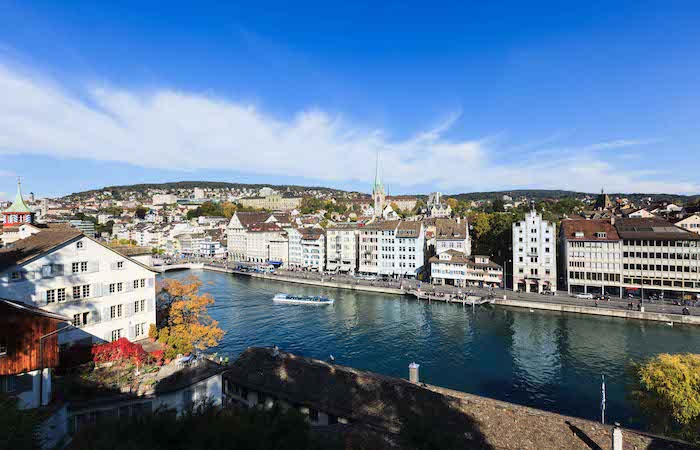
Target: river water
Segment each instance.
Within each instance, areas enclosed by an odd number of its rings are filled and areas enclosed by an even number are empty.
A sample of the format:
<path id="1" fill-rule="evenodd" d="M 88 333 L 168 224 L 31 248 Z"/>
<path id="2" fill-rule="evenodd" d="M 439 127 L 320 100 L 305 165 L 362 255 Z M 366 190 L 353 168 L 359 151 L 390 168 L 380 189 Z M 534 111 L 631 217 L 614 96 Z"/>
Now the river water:
<path id="1" fill-rule="evenodd" d="M 632 380 L 630 364 L 657 353 L 700 352 L 700 328 L 691 326 L 671 326 L 661 323 L 499 307 L 475 307 L 434 302 L 430 304 L 405 297 L 304 286 L 206 271 L 169 272 L 165 277 L 182 278 L 195 274 L 204 282 L 202 291 L 211 293 L 216 302 L 209 312 L 227 334 L 214 351 L 233 359 L 249 346 L 279 346 L 282 350 L 324 360 L 333 354 L 336 363 L 398 377 L 408 377 L 408 363 L 419 362 L 421 380 L 427 383 L 592 420 L 600 419 L 601 375 L 605 375 L 607 387 L 606 419 L 636 428 L 643 427 L 629 393 Z M 337 301 L 331 306 L 273 304 L 272 297 L 279 292 L 298 294 L 327 294 Z"/>

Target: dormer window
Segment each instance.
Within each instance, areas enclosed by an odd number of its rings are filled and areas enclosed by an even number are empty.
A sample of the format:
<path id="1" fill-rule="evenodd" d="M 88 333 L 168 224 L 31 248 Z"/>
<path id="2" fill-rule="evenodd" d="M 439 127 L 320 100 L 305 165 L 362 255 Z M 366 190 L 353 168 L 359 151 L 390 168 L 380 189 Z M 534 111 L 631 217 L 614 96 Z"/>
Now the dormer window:
<path id="1" fill-rule="evenodd" d="M 595 235 L 598 238 L 605 238 L 607 237 L 607 233 L 605 232 L 596 232 Z"/>
<path id="2" fill-rule="evenodd" d="M 582 231 L 579 231 L 575 232 L 575 237 L 578 238 L 583 238 L 584 236 L 584 232 Z"/>
<path id="3" fill-rule="evenodd" d="M 79 249 L 83 249 L 84 247 L 84 243 L 82 241 L 78 241 L 76 244 L 76 248 Z"/>
<path id="4" fill-rule="evenodd" d="M 10 277 L 11 281 L 18 281 L 22 279 L 22 275 L 21 272 L 17 271 L 13 272 L 12 272 Z"/>

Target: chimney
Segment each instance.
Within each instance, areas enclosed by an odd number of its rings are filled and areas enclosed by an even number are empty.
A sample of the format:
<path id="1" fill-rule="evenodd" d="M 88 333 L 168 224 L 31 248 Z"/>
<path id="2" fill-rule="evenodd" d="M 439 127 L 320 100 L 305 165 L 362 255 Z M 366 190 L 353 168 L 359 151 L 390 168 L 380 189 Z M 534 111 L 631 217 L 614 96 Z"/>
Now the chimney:
<path id="1" fill-rule="evenodd" d="M 420 365 L 414 362 L 412 362 L 409 366 L 409 381 L 414 383 L 418 383 L 419 381 L 419 367 Z"/>

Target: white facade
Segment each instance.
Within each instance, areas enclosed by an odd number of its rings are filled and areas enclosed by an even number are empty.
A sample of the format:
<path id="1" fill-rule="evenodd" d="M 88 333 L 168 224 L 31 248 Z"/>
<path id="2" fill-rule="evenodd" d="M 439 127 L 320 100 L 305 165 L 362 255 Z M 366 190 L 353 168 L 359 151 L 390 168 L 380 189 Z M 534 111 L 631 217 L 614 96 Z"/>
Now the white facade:
<path id="1" fill-rule="evenodd" d="M 531 210 L 522 221 L 514 223 L 512 227 L 513 239 L 513 290 L 520 289 L 526 292 L 532 291 L 540 293 L 546 290 L 556 290 L 557 284 L 556 239 L 555 226 L 542 218 L 535 210 Z"/>
<path id="2" fill-rule="evenodd" d="M 305 230 L 302 234 L 302 238 L 301 242 L 302 250 L 303 267 L 310 270 L 320 271 L 324 271 L 325 267 L 325 235 L 321 232 L 315 232 L 309 233 Z"/>
<path id="3" fill-rule="evenodd" d="M 77 329 L 59 334 L 59 344 L 82 342 L 89 343 L 114 340 L 120 337 L 136 340 L 146 337 L 150 324 L 155 323 L 155 272 L 85 236 L 81 235 L 27 262 L 0 272 L 0 288 L 3 297 L 33 305 L 72 319 Z"/>
<path id="4" fill-rule="evenodd" d="M 466 219 L 457 218 L 455 219 L 440 218 L 436 220 L 435 229 L 435 251 L 437 255 L 449 250 L 454 250 L 462 253 L 467 256 L 471 255 L 471 239 L 468 230 L 468 224 Z"/>
<path id="5" fill-rule="evenodd" d="M 687 217 L 675 223 L 675 225 L 681 228 L 694 233 L 700 234 L 700 214 L 695 214 Z"/>
<path id="6" fill-rule="evenodd" d="M 423 266 L 425 255 L 425 229 L 422 222 L 412 221 L 383 221 L 367 225 L 360 229 L 359 244 L 360 249 L 359 262 L 359 271 L 363 273 L 402 277 L 416 277 Z"/>
<path id="7" fill-rule="evenodd" d="M 152 201 L 153 205 L 166 205 L 173 204 L 177 203 L 177 196 L 173 194 L 153 194 Z"/>
<path id="8" fill-rule="evenodd" d="M 288 242 L 288 254 L 287 263 L 291 267 L 301 268 L 303 266 L 302 237 L 302 233 L 297 229 L 293 227 L 287 227 L 285 230 L 287 234 Z"/>
<path id="9" fill-rule="evenodd" d="M 477 256 L 469 257 L 458 251 L 454 250 L 449 250 L 431 258 L 431 279 L 434 284 L 448 284 L 460 287 L 476 286 L 483 287 L 500 287 L 503 280 L 503 271 L 502 267 L 490 261 L 489 256 Z"/>

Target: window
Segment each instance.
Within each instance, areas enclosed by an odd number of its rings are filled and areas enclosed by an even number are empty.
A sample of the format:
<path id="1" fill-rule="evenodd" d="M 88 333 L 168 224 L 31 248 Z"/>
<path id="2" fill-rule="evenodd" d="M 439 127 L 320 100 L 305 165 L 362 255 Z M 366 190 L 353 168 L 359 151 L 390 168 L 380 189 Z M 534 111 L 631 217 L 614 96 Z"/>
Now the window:
<path id="1" fill-rule="evenodd" d="M 80 262 L 80 272 L 87 272 L 88 270 L 88 263 L 86 262 Z"/>
<path id="2" fill-rule="evenodd" d="M 73 325 L 77 327 L 80 327 L 81 325 L 81 314 L 74 314 L 73 317 Z"/>
<path id="3" fill-rule="evenodd" d="M 110 317 L 111 319 L 120 318 L 122 317 L 122 305 L 120 304 L 118 305 L 114 305 L 110 307 Z"/>
<path id="4" fill-rule="evenodd" d="M 123 266 L 124 262 L 122 261 L 118 261 L 116 265 L 117 269 L 123 269 Z"/>
<path id="5" fill-rule="evenodd" d="M 62 302 L 66 300 L 66 289 L 64 288 L 60 288 L 56 289 L 56 298 L 58 302 Z"/>
<path id="6" fill-rule="evenodd" d="M 78 241 L 76 244 L 76 248 L 79 249 L 83 249 L 84 247 L 84 243 L 82 241 Z"/>
<path id="7" fill-rule="evenodd" d="M 81 288 L 80 286 L 74 286 L 73 289 L 73 297 L 74 299 L 78 299 L 80 298 Z"/>
<path id="8" fill-rule="evenodd" d="M 123 284 L 124 283 L 120 282 L 118 283 L 117 284 L 117 292 L 122 292 L 123 290 Z"/>
<path id="9" fill-rule="evenodd" d="M 145 329 L 146 323 L 140 323 L 135 325 L 135 337 L 137 337 L 145 335 Z"/>
<path id="10" fill-rule="evenodd" d="M 56 289 L 46 290 L 46 303 L 54 303 L 56 299 Z"/>
<path id="11" fill-rule="evenodd" d="M 122 337 L 122 329 L 116 329 L 118 330 L 113 330 L 111 333 L 111 340 L 114 341 L 115 341 Z"/>
<path id="12" fill-rule="evenodd" d="M 82 297 L 85 298 L 86 298 L 90 296 L 90 285 L 83 285 L 82 288 Z"/>
<path id="13" fill-rule="evenodd" d="M 109 288 L 109 293 L 111 294 L 115 292 L 116 288 L 116 284 L 114 283 L 110 283 Z"/>
<path id="14" fill-rule="evenodd" d="M 73 262 L 71 266 L 72 270 L 70 271 L 73 273 L 78 273 L 80 269 L 80 263 L 76 262 Z"/>
<path id="15" fill-rule="evenodd" d="M 134 280 L 133 283 L 133 288 L 136 289 L 139 287 L 139 280 Z"/>
<path id="16" fill-rule="evenodd" d="M 143 300 L 139 300 L 135 301 L 134 306 L 134 313 L 144 312 L 145 310 L 145 299 L 141 299 Z"/>

